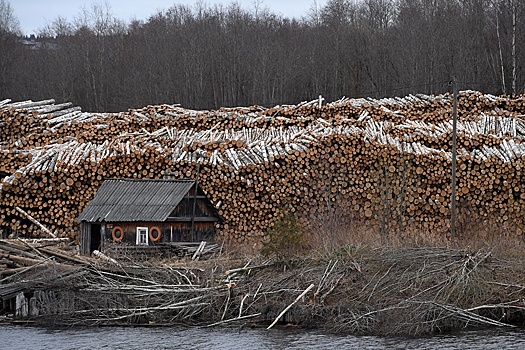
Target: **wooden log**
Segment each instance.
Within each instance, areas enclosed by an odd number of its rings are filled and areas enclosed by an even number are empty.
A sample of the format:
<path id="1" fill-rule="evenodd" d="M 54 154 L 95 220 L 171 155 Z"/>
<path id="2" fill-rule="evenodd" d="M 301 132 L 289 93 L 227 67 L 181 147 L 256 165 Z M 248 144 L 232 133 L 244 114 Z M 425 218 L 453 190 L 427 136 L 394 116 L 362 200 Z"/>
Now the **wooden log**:
<path id="1" fill-rule="evenodd" d="M 23 210 L 17 206 L 14 208 L 26 217 L 35 224 L 43 231 L 47 234 L 54 238 L 56 238 L 56 235 L 49 230 L 34 218 Z"/>
<path id="2" fill-rule="evenodd" d="M 238 230 L 241 237 L 255 237 L 271 224 L 282 203 L 287 202 L 298 208 L 298 212 L 311 212 L 310 206 L 322 206 L 324 201 L 314 198 L 321 190 L 329 197 L 342 196 L 356 202 L 350 206 L 371 221 L 388 214 L 392 222 L 397 221 L 388 211 L 403 212 L 403 221 L 446 222 L 448 190 L 446 185 L 448 152 L 451 126 L 447 112 L 451 101 L 447 96 L 431 97 L 422 95 L 402 98 L 344 100 L 319 111 L 307 103 L 296 106 L 282 106 L 258 111 L 256 115 L 248 115 L 248 110 L 239 109 L 234 116 L 224 111 L 199 113 L 178 107 L 163 110 L 175 114 L 176 118 L 167 113 L 162 125 L 149 118 L 159 111 L 152 105 L 134 113 L 122 113 L 103 117 L 75 113 L 36 123 L 39 114 L 26 114 L 15 109 L 11 113 L 15 121 L 7 129 L 13 140 L 24 130 L 50 129 L 74 116 L 73 133 L 61 126 L 52 134 L 34 133 L 35 137 L 16 146 L 43 145 L 48 148 L 38 150 L 25 169 L 12 166 L 12 175 L 4 179 L 1 189 L 10 196 L 2 199 L 0 226 L 30 232 L 37 232 L 30 222 L 13 216 L 11 210 L 16 206 L 25 206 L 49 227 L 55 227 L 60 235 L 68 235 L 75 230 L 74 216 L 80 211 L 71 207 L 76 203 L 83 209 L 102 180 L 109 176 L 154 177 L 168 167 L 188 176 L 194 176 L 193 164 L 198 162 L 210 167 L 211 171 L 203 177 L 203 184 L 215 201 L 223 200 L 222 214 L 226 217 L 228 230 Z M 483 94 L 464 93 L 470 102 L 460 109 L 460 130 L 459 141 L 469 153 L 459 156 L 483 160 L 487 164 L 480 170 L 459 167 L 463 179 L 458 192 L 463 200 L 481 211 L 504 211 L 499 220 L 509 221 L 517 219 L 517 215 L 506 213 L 516 205 L 511 200 L 493 193 L 504 193 L 508 186 L 498 179 L 502 177 L 512 178 L 519 190 L 520 175 L 504 166 L 511 161 L 521 166 L 521 146 L 511 138 L 524 134 L 525 127 L 508 115 L 510 102 L 506 104 L 507 110 L 495 110 L 496 104 Z M 404 173 L 404 188 L 424 188 L 428 190 L 415 194 L 406 190 L 407 211 L 401 210 L 393 195 L 392 181 L 401 181 L 402 173 L 397 164 L 410 157 L 411 170 Z M 467 115 L 473 109 L 486 112 L 480 117 Z M 381 176 L 380 167 L 390 172 Z M 162 145 L 149 147 L 149 141 Z M 513 189 L 518 199 L 522 195 Z"/>

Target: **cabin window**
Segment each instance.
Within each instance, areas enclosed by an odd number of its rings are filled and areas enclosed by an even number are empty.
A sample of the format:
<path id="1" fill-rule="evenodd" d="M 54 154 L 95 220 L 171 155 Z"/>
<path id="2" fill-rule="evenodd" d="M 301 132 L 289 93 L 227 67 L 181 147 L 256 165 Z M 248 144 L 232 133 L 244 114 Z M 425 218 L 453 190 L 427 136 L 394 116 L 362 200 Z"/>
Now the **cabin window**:
<path id="1" fill-rule="evenodd" d="M 139 245 L 148 245 L 148 228 L 146 227 L 137 227 L 136 244 Z"/>

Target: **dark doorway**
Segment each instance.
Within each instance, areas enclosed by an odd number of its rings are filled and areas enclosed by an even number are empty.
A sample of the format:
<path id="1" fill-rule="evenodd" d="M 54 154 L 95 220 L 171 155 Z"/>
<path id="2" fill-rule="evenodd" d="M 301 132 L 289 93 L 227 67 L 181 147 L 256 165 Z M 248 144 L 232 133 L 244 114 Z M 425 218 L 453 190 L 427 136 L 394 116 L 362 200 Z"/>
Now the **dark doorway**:
<path id="1" fill-rule="evenodd" d="M 91 236 L 90 253 L 91 253 L 95 250 L 100 250 L 101 238 L 101 224 L 91 224 Z"/>

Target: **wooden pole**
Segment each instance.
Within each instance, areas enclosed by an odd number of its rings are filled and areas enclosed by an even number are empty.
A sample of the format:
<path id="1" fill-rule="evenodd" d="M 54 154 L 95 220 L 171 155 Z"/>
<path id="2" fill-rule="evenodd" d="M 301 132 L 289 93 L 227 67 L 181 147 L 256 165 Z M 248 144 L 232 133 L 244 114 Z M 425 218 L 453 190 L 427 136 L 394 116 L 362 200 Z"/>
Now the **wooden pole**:
<path id="1" fill-rule="evenodd" d="M 456 78 L 454 77 L 452 81 L 453 97 L 453 114 L 452 137 L 452 167 L 451 174 L 452 178 L 451 183 L 451 232 L 451 238 L 455 238 L 456 224 L 456 174 L 457 152 L 457 101 L 458 97 L 457 86 Z"/>
<path id="2" fill-rule="evenodd" d="M 200 163 L 198 163 L 196 176 L 195 183 L 194 196 L 192 212 L 191 225 L 191 240 L 195 242 L 194 232 L 195 234 L 195 217 L 196 205 L 197 197 L 198 185 L 198 181 L 200 169 Z"/>

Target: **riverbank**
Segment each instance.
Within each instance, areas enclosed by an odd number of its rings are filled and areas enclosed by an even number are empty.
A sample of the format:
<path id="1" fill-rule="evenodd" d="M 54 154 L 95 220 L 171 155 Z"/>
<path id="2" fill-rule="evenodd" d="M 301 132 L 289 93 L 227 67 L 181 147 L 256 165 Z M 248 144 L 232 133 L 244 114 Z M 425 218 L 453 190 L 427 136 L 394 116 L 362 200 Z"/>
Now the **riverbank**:
<path id="1" fill-rule="evenodd" d="M 139 255 L 108 249 L 105 253 L 109 258 L 86 258 L 84 263 L 70 264 L 49 260 L 30 270 L 2 280 L 0 294 L 23 286 L 17 297 L 24 297 L 28 308 L 26 319 L 38 325 L 69 326 L 136 325 L 163 326 L 181 325 L 205 327 L 233 326 L 238 327 L 299 327 L 340 334 L 421 335 L 479 327 L 522 327 L 525 317 L 525 268 L 523 264 L 523 243 L 517 241 L 510 245 L 503 244 L 481 247 L 455 247 L 408 244 L 383 245 L 347 244 L 332 250 L 313 250 L 266 257 L 256 251 L 244 252 L 238 248 L 225 246 L 199 260 L 169 256 L 149 256 L 143 252 Z M 4 300 L 4 313 L 17 321 L 17 309 Z"/>

